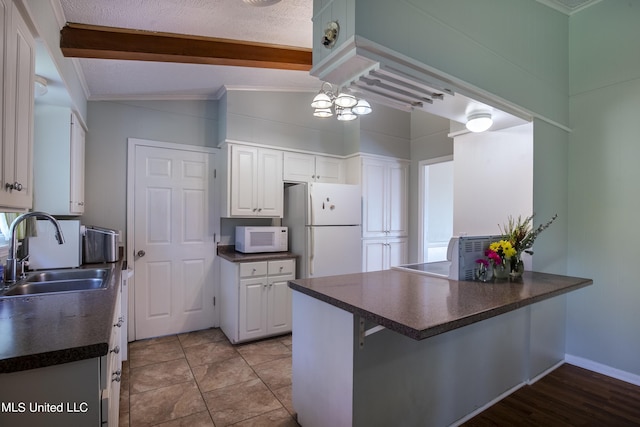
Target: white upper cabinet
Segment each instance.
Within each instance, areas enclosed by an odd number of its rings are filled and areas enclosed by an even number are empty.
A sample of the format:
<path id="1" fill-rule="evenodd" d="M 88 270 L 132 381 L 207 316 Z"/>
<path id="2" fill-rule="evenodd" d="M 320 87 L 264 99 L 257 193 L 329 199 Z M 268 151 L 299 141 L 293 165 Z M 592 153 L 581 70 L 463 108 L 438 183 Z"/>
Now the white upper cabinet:
<path id="1" fill-rule="evenodd" d="M 34 198 L 34 208 L 43 211 L 56 215 L 83 215 L 84 208 L 85 131 L 76 115 L 69 108 L 42 104 L 38 104 L 35 109 L 34 164 L 35 169 L 34 176 L 35 187 Z"/>
<path id="2" fill-rule="evenodd" d="M 342 159 L 332 157 L 292 152 L 284 152 L 284 168 L 283 177 L 285 182 L 302 182 L 345 183 L 345 165 Z"/>
<path id="3" fill-rule="evenodd" d="M 0 72 L 0 92 L 2 96 L 2 104 L 0 108 L 0 120 L 2 124 L 0 131 L 0 207 L 10 210 L 29 210 L 33 204 L 33 177 L 32 173 L 33 137 L 33 103 L 35 62 L 35 41 L 20 13 L 10 0 L 0 0 Z"/>
<path id="4" fill-rule="evenodd" d="M 364 157 L 362 161 L 363 215 L 363 237 L 400 237 L 408 235 L 408 189 L 409 165 L 407 161 L 391 159 L 369 158 Z"/>
<path id="5" fill-rule="evenodd" d="M 223 210 L 223 216 L 240 217 L 282 217 L 283 213 L 284 184 L 282 176 L 282 151 L 235 144 L 230 144 L 229 148 L 226 204 L 227 208 Z"/>

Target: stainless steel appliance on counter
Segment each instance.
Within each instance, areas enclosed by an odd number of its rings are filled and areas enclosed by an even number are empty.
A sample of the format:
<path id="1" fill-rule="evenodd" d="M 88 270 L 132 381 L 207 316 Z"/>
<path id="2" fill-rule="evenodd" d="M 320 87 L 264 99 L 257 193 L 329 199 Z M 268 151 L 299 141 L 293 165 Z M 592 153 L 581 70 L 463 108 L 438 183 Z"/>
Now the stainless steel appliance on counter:
<path id="1" fill-rule="evenodd" d="M 114 262 L 118 260 L 118 243 L 119 233 L 115 230 L 108 229 L 94 226 L 86 226 L 83 238 L 83 262 L 88 264 L 93 263 Z"/>
<path id="2" fill-rule="evenodd" d="M 361 191 L 359 185 L 316 183 L 293 185 L 285 189 L 285 212 L 282 224 L 289 226 L 290 242 L 290 251 L 299 256 L 297 264 L 297 278 L 308 278 L 362 272 L 361 215 Z"/>

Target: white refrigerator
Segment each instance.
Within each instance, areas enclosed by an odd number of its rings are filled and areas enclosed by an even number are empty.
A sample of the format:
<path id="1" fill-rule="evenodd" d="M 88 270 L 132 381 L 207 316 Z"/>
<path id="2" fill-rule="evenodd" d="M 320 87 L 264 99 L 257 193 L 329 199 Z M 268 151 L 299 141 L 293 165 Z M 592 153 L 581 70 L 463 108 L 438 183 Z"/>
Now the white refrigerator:
<path id="1" fill-rule="evenodd" d="M 361 190 L 359 185 L 317 183 L 291 185 L 285 189 L 285 208 L 283 224 L 289 228 L 289 250 L 298 256 L 296 278 L 309 278 L 362 272 L 361 217 Z"/>

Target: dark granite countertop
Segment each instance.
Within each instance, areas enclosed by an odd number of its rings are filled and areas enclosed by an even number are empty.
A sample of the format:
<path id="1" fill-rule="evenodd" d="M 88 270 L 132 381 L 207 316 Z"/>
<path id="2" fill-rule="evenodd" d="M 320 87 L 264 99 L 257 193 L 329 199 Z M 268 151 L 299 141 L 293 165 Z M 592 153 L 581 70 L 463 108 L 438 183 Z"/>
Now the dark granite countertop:
<path id="1" fill-rule="evenodd" d="M 292 259 L 298 256 L 290 252 L 253 253 L 247 254 L 235 251 L 235 246 L 229 245 L 222 246 L 218 246 L 217 253 L 221 258 L 231 262 L 251 262 L 264 261 L 288 259 Z"/>
<path id="2" fill-rule="evenodd" d="M 115 263 L 86 265 L 85 268 L 105 267 L 111 269 L 108 287 L 102 290 L 96 290 L 0 298 L 0 374 L 37 368 L 108 355 L 108 346 L 113 327 L 112 320 L 120 284 L 122 262 Z"/>
<path id="3" fill-rule="evenodd" d="M 526 271 L 520 281 L 488 282 L 456 281 L 419 274 L 393 270 L 382 271 L 307 279 L 297 279 L 289 282 L 290 288 L 335 306 L 414 339 L 420 340 L 492 317 L 593 284 L 593 280 L 589 279 Z"/>

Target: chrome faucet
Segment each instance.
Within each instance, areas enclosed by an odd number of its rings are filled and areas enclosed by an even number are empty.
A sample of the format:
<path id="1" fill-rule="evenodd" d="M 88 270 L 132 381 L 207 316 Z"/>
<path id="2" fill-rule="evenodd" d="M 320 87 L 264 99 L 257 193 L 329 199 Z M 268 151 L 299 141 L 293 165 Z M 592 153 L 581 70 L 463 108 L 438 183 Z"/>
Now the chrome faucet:
<path id="1" fill-rule="evenodd" d="M 53 223 L 56 229 L 55 237 L 59 244 L 64 244 L 64 238 L 58 221 L 52 216 L 44 212 L 29 212 L 19 216 L 10 224 L 10 241 L 9 252 L 4 271 L 4 280 L 5 284 L 14 283 L 17 281 L 17 273 L 19 261 L 16 259 L 17 255 L 17 244 L 16 229 L 19 224 L 24 220 L 31 217 L 46 219 Z"/>

